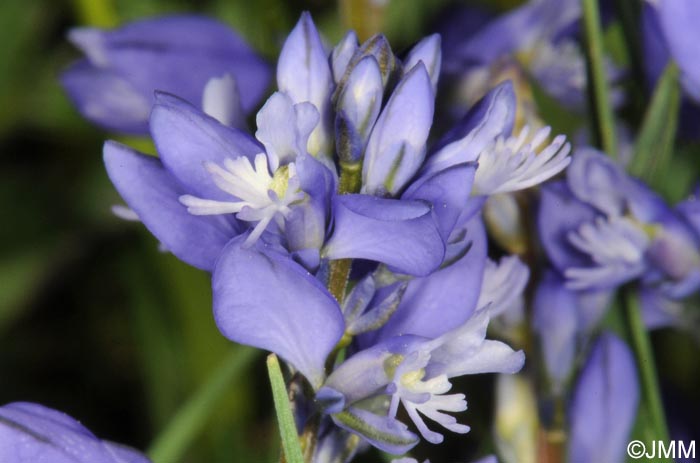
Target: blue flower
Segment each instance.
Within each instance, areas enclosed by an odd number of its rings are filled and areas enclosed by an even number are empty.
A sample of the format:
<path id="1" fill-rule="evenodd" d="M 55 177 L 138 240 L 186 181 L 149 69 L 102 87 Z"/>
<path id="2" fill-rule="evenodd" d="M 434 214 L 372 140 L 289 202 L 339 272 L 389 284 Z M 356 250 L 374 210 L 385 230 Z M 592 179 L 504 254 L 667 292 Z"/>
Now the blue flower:
<path id="1" fill-rule="evenodd" d="M 215 322 L 224 336 L 234 341 L 275 352 L 305 378 L 337 426 L 363 436 L 372 444 L 399 455 L 419 441 L 395 416 L 401 402 L 425 438 L 436 443 L 442 437 L 428 428 L 417 413 L 422 413 L 456 433 L 469 430 L 445 413 L 465 410 L 464 396 L 448 394 L 449 378 L 477 372 L 512 372 L 521 368 L 524 355 L 499 342 L 484 339 L 490 310 L 499 313 L 523 291 L 528 272 L 510 261 L 490 273 L 490 280 L 513 276 L 512 293 L 504 298 L 491 288 L 482 290 L 487 248 L 485 231 L 478 214 L 486 194 L 529 187 L 559 173 L 568 163 L 568 147 L 561 136 L 546 144 L 548 131 L 511 137 L 516 102 L 509 82 L 496 87 L 436 144 L 428 144 L 441 59 L 438 36 L 427 37 L 411 50 L 403 63 L 395 57 L 384 37 L 377 36 L 360 45 L 351 33 L 328 55 L 309 15 L 304 13 L 283 46 L 277 71 L 279 91 L 272 94 L 257 115 L 255 136 L 225 125 L 177 97 L 159 91 L 150 119 L 150 130 L 161 158 L 148 157 L 110 141 L 105 147 L 105 161 L 110 178 L 133 211 L 165 247 L 186 262 L 212 272 Z M 343 288 L 331 294 L 329 287 L 344 259 L 351 259 L 354 289 L 344 295 L 348 276 L 341 273 Z M 376 409 L 357 402 L 382 396 L 393 404 Z M 335 366 L 335 353 L 344 348 L 349 359 Z M 377 429 L 387 438 L 378 438 L 362 430 Z M 396 363 L 389 371 L 380 364 L 386 359 Z M 333 437 L 320 451 L 336 448 Z"/>
<path id="2" fill-rule="evenodd" d="M 484 83 L 487 89 L 504 69 L 517 62 L 543 89 L 569 109 L 584 110 L 586 102 L 586 86 L 587 82 L 585 56 L 578 42 L 577 25 L 581 18 L 580 2 L 573 0 L 531 0 L 516 8 L 493 19 L 478 11 L 470 14 L 471 27 L 456 27 L 464 23 L 466 12 L 447 21 L 445 25 L 449 40 L 446 47 L 445 66 L 449 74 L 461 81 L 460 87 L 470 102 L 484 94 Z M 621 73 L 608 61 L 608 74 L 611 81 L 615 81 Z M 614 99 L 617 104 L 623 96 L 615 91 Z"/>
<path id="3" fill-rule="evenodd" d="M 0 407 L 0 461 L 7 463 L 33 463 L 40 462 L 63 463 L 150 463 L 149 459 L 137 451 L 122 445 L 101 440 L 77 421 L 64 413 L 33 403 L 14 402 Z"/>
<path id="4" fill-rule="evenodd" d="M 566 275 L 572 289 L 611 288 L 632 280 L 642 278 L 647 282 L 663 281 L 675 288 L 679 295 L 693 291 L 700 262 L 700 243 L 697 233 L 682 216 L 668 206 L 641 182 L 628 176 L 606 156 L 591 149 L 581 149 L 576 152 L 565 180 L 544 186 L 538 221 L 540 233 L 545 249 L 555 266 Z"/>
<path id="5" fill-rule="evenodd" d="M 78 109 L 85 118 L 110 130 L 133 134 L 147 134 L 154 89 L 174 93 L 228 124 L 241 124 L 243 111 L 248 112 L 258 103 L 268 85 L 270 72 L 269 67 L 240 37 L 226 26 L 215 20 L 194 16 L 169 16 L 132 22 L 118 29 L 108 31 L 92 28 L 73 29 L 69 35 L 70 40 L 85 53 L 86 57 L 72 65 L 61 77 L 62 84 Z"/>

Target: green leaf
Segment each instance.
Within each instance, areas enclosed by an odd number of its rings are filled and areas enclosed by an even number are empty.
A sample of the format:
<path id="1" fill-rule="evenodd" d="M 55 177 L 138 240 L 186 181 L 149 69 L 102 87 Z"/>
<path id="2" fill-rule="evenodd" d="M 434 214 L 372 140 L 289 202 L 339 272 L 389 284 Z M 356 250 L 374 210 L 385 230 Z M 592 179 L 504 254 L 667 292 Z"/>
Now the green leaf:
<path id="1" fill-rule="evenodd" d="M 231 383 L 237 378 L 242 377 L 242 372 L 248 368 L 256 356 L 257 350 L 245 347 L 238 347 L 229 355 L 200 388 L 182 407 L 168 425 L 153 442 L 148 452 L 151 459 L 156 463 L 168 463 L 180 461 L 182 456 L 189 446 L 204 428 L 208 420 L 220 403 L 230 390 Z"/>
<path id="2" fill-rule="evenodd" d="M 672 155 L 678 120 L 678 112 L 680 101 L 680 91 L 678 83 L 678 69 L 672 62 L 665 69 L 656 87 L 650 104 L 645 114 L 641 129 L 635 147 L 634 156 L 629 166 L 630 173 L 641 178 L 649 183 L 654 188 L 658 188 L 663 181 Z"/>
<path id="3" fill-rule="evenodd" d="M 275 354 L 270 354 L 267 359 L 267 365 L 278 422 L 284 455 L 287 463 L 304 463 L 299 438 L 291 408 L 289 401 L 288 395 L 278 359 Z"/>
<path id="4" fill-rule="evenodd" d="M 610 157 L 617 158 L 617 144 L 613 110 L 608 87 L 608 82 L 604 57 L 604 49 L 603 44 L 604 40 L 598 5 L 598 0 L 582 0 L 584 25 L 586 41 L 586 51 L 588 67 L 589 88 L 592 92 L 593 113 L 596 125 L 596 142 Z"/>

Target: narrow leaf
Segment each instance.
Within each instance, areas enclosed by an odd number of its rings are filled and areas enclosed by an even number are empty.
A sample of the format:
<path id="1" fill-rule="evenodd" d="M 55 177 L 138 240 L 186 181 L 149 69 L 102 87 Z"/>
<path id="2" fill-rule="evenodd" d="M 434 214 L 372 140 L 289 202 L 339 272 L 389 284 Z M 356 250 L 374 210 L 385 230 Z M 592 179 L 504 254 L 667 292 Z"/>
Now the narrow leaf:
<path id="1" fill-rule="evenodd" d="M 659 80 L 644 118 L 635 147 L 634 156 L 630 163 L 629 168 L 630 173 L 647 181 L 653 187 L 660 187 L 659 182 L 663 182 L 673 152 L 673 148 L 678 121 L 678 112 L 680 101 L 680 91 L 678 81 L 678 68 L 673 64 L 669 64 Z"/>
<path id="2" fill-rule="evenodd" d="M 304 463 L 297 430 L 288 397 L 286 388 L 278 359 L 275 354 L 270 354 L 267 358 L 267 365 L 278 422 L 284 455 L 287 463 Z"/>
<path id="3" fill-rule="evenodd" d="M 238 347 L 226 357 L 220 366 L 213 372 L 211 376 L 201 387 L 181 408 L 167 426 L 153 442 L 148 452 L 151 459 L 156 463 L 167 463 L 181 461 L 182 457 L 189 446 L 205 427 L 208 420 L 229 391 L 232 381 L 237 378 L 241 377 L 256 356 L 257 350 L 245 347 Z"/>

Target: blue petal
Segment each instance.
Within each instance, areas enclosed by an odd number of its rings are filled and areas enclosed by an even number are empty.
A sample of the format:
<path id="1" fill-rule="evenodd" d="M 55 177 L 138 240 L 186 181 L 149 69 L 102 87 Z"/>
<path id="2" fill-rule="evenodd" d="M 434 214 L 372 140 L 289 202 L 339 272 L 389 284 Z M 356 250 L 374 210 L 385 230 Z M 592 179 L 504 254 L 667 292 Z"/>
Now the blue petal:
<path id="1" fill-rule="evenodd" d="M 271 171 L 275 171 L 279 165 L 283 165 L 293 161 L 298 155 L 306 153 L 308 137 L 318 122 L 320 116 L 314 106 L 308 103 L 301 103 L 295 104 L 288 95 L 276 91 L 266 102 L 256 116 L 257 129 L 256 138 L 265 145 L 270 164 Z"/>
<path id="2" fill-rule="evenodd" d="M 440 34 L 434 34 L 424 38 L 413 47 L 404 61 L 404 71 L 407 72 L 409 71 L 420 62 L 423 62 L 430 77 L 433 93 L 436 94 L 438 81 L 440 74 L 442 61 L 441 42 Z"/>
<path id="3" fill-rule="evenodd" d="M 697 45 L 697 27 L 700 22 L 700 3 L 695 0 L 667 0 L 658 3 L 660 20 L 670 52 L 680 69 L 684 88 L 696 101 L 700 101 L 700 53 Z"/>
<path id="4" fill-rule="evenodd" d="M 206 161 L 221 165 L 226 158 L 234 159 L 241 156 L 252 158 L 255 154 L 264 152 L 264 148 L 251 137 L 242 131 L 225 126 L 181 99 L 172 95 L 158 92 L 150 121 L 151 132 L 162 161 L 165 166 L 187 189 L 188 193 L 208 199 L 230 200 L 230 196 L 217 187 L 205 167 Z"/>
<path id="5" fill-rule="evenodd" d="M 663 35 L 657 8 L 648 2 L 644 2 L 642 6 L 642 12 L 641 16 L 642 26 L 642 37 L 644 53 L 644 65 L 648 87 L 653 88 L 656 84 L 668 62 L 670 54 L 665 41 L 660 39 Z"/>
<path id="6" fill-rule="evenodd" d="M 625 343 L 610 333 L 604 333 L 593 348 L 589 358 L 580 376 L 572 399 L 569 416 L 570 422 L 569 461 L 584 462 L 606 462 L 623 461 L 630 431 L 636 416 L 639 397 L 639 389 L 634 359 L 630 350 Z"/>
<path id="7" fill-rule="evenodd" d="M 285 231 L 290 251 L 298 251 L 306 249 L 312 249 L 319 250 L 325 241 L 327 226 L 327 219 L 330 208 L 331 193 L 335 190 L 335 182 L 332 173 L 316 159 L 305 153 L 296 160 L 297 175 L 300 180 L 300 187 L 308 196 L 304 203 L 293 206 L 291 214 L 287 217 Z"/>
<path id="8" fill-rule="evenodd" d="M 421 177 L 414 182 L 402 195 L 402 199 L 418 199 L 427 201 L 431 203 L 443 239 L 447 240 L 455 225 L 460 215 L 464 211 L 471 193 L 477 163 L 465 163 L 456 165 L 432 175 Z"/>
<path id="9" fill-rule="evenodd" d="M 334 80 L 336 84 L 339 84 L 345 74 L 349 64 L 359 46 L 357 35 L 354 31 L 349 30 L 343 38 L 333 50 L 331 54 L 331 61 Z"/>
<path id="10" fill-rule="evenodd" d="M 209 79 L 229 74 L 235 78 L 241 92 L 243 108 L 249 112 L 259 101 L 267 87 L 270 79 L 270 67 L 236 34 L 226 25 L 208 18 L 193 16 L 167 16 L 133 22 L 121 28 L 109 31 L 101 31 L 94 29 L 78 29 L 71 32 L 71 40 L 84 50 L 94 65 L 113 70 L 133 85 L 141 95 L 149 99 L 155 89 L 175 94 L 196 105 L 201 103 L 203 89 Z"/>
<path id="11" fill-rule="evenodd" d="M 548 256 L 557 269 L 562 272 L 571 267 L 582 267 L 590 264 L 589 258 L 571 246 L 566 235 L 571 231 L 577 229 L 581 224 L 593 221 L 597 214 L 593 208 L 575 198 L 564 181 L 559 181 L 543 185 L 541 189 L 541 198 L 538 215 L 538 229 L 541 241 Z"/>
<path id="12" fill-rule="evenodd" d="M 185 191 L 163 166 L 158 159 L 141 154 L 123 145 L 109 141 L 104 145 L 104 159 L 108 175 L 123 198 L 144 224 L 166 247 L 170 251 L 183 261 L 204 270 L 212 270 L 219 254 L 228 241 L 238 233 L 234 225 L 221 216 L 196 216 L 188 213 L 186 207 L 179 202 L 179 198 Z"/>
<path id="13" fill-rule="evenodd" d="M 17 402 L 0 407 L 0 461 L 11 463 L 33 463 L 40 462 L 63 463 L 150 463 L 147 458 L 134 450 L 114 444 L 101 441 L 77 421 L 65 414 L 38 404 Z"/>
<path id="14" fill-rule="evenodd" d="M 479 219 L 474 219 L 467 225 L 467 234 L 464 240 L 471 243 L 469 251 L 458 261 L 423 278 L 416 278 L 410 282 L 397 311 L 377 335 L 382 339 L 403 334 L 412 334 L 432 338 L 439 336 L 463 324 L 473 313 L 479 294 L 483 276 L 487 247 L 485 231 Z"/>
<path id="15" fill-rule="evenodd" d="M 472 108 L 453 129 L 448 132 L 432 149 L 422 173 L 424 175 L 441 171 L 457 164 L 476 161 L 480 153 L 499 136 L 508 136 L 512 130 L 515 118 L 516 108 L 516 98 L 511 81 L 506 81 L 493 89 Z"/>
<path id="16" fill-rule="evenodd" d="M 561 393 L 565 382 L 574 365 L 574 359 L 576 351 L 576 336 L 578 325 L 577 305 L 578 301 L 574 293 L 565 287 L 565 281 L 552 271 L 547 271 L 537 287 L 533 309 L 533 328 L 539 337 L 541 349 L 548 375 L 552 383 L 555 393 Z"/>
<path id="17" fill-rule="evenodd" d="M 363 58 L 355 65 L 344 84 L 337 103 L 338 110 L 343 112 L 344 116 L 352 125 L 361 138 L 362 142 L 366 141 L 380 111 L 384 89 L 379 65 L 374 57 L 370 55 Z"/>
<path id="18" fill-rule="evenodd" d="M 279 57 L 277 71 L 277 81 L 280 90 L 288 94 L 294 103 L 310 102 L 316 107 L 320 115 L 320 123 L 310 136 L 308 149 L 311 154 L 329 154 L 331 147 L 330 97 L 333 83 L 327 55 L 318 32 L 309 13 L 304 12 L 285 42 Z"/>
<path id="19" fill-rule="evenodd" d="M 608 156 L 591 148 L 581 148 L 576 150 L 572 157 L 572 161 L 567 170 L 567 182 L 572 193 L 580 200 L 589 204 L 609 216 L 618 216 L 622 214 L 626 205 L 623 186 L 626 181 L 626 177 L 619 166 L 615 165 Z"/>
<path id="20" fill-rule="evenodd" d="M 344 330 L 343 318 L 337 302 L 317 280 L 288 256 L 280 253 L 259 240 L 254 248 L 246 248 L 242 246 L 246 237 L 242 236 L 232 241 L 223 251 L 213 275 L 214 315 L 217 326 L 226 337 L 237 342 L 272 351 L 290 363 L 306 377 L 315 389 L 323 383 L 326 358 L 341 338 Z"/>
<path id="21" fill-rule="evenodd" d="M 439 266 L 444 256 L 444 245 L 432 216 L 431 207 L 424 202 L 386 199 L 363 195 L 337 195 L 333 202 L 335 223 L 333 234 L 326 245 L 324 255 L 331 259 L 354 258 L 370 259 L 390 265 L 400 272 L 412 275 L 427 275 Z"/>
<path id="22" fill-rule="evenodd" d="M 450 378 L 471 374 L 492 373 L 503 373 L 512 374 L 518 372 L 524 365 L 525 357 L 523 351 L 515 351 L 509 346 L 503 342 L 485 339 L 487 327 L 490 319 L 488 308 L 483 308 L 473 313 L 465 323 L 430 342 L 432 349 L 430 356 L 430 363 L 426 368 L 426 377 L 434 377 L 445 373 Z"/>
<path id="23" fill-rule="evenodd" d="M 541 1 L 529 1 L 522 6 L 503 15 L 478 31 L 460 51 L 460 56 L 470 61 L 488 64 L 504 55 L 536 45 L 537 40 L 553 40 L 558 33 L 580 17 L 580 2 L 573 0 L 543 0 Z"/>
<path id="24" fill-rule="evenodd" d="M 419 63 L 399 83 L 380 115 L 369 138 L 363 165 L 363 189 L 371 194 L 398 193 L 422 165 L 425 154 L 425 144 L 432 124 L 434 107 L 434 97 L 429 76 L 424 65 Z"/>
<path id="25" fill-rule="evenodd" d="M 142 95 L 124 78 L 112 71 L 95 67 L 86 60 L 81 60 L 74 64 L 61 75 L 61 83 L 81 115 L 90 121 L 107 129 L 128 134 L 148 135 L 148 119 L 151 111 L 152 99 L 151 95 Z"/>

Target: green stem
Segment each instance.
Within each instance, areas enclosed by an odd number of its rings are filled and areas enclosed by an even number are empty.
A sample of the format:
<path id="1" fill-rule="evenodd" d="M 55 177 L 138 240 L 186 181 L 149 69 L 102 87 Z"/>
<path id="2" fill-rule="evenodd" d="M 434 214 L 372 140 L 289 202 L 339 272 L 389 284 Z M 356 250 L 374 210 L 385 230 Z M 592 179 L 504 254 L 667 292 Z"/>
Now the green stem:
<path id="1" fill-rule="evenodd" d="M 299 437 L 291 407 L 285 383 L 278 359 L 275 354 L 270 354 L 267 358 L 267 366 L 278 423 L 283 451 L 280 462 L 293 463 L 304 463 Z"/>
<path id="2" fill-rule="evenodd" d="M 224 360 L 209 378 L 175 415 L 168 425 L 155 439 L 149 449 L 148 454 L 155 463 L 170 463 L 180 461 L 182 456 L 194 439 L 200 434 L 212 413 L 225 396 L 233 380 L 241 376 L 242 371 L 249 367 L 258 354 L 257 350 L 245 347 L 238 347 L 231 353 Z"/>
<path id="3" fill-rule="evenodd" d="M 582 0 L 584 28 L 585 32 L 589 82 L 589 87 L 592 91 L 594 111 L 597 125 L 597 140 L 604 151 L 613 158 L 617 158 L 617 145 L 613 111 L 609 93 L 607 76 L 604 59 L 603 34 L 598 5 L 598 0 Z"/>
<path id="4" fill-rule="evenodd" d="M 81 23 L 88 26 L 100 27 L 107 28 L 116 26 L 119 22 L 115 7 L 111 0 L 73 0 L 74 7 Z"/>
<path id="5" fill-rule="evenodd" d="M 669 443 L 669 436 L 657 378 L 657 374 L 653 352 L 649 336 L 641 316 L 641 309 L 635 292 L 628 287 L 623 294 L 631 338 L 636 356 L 641 382 L 644 405 L 654 427 L 656 439 Z"/>

